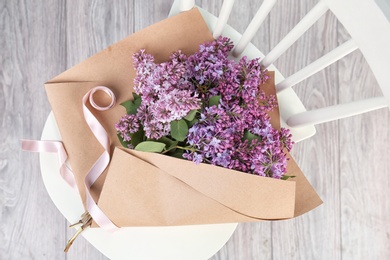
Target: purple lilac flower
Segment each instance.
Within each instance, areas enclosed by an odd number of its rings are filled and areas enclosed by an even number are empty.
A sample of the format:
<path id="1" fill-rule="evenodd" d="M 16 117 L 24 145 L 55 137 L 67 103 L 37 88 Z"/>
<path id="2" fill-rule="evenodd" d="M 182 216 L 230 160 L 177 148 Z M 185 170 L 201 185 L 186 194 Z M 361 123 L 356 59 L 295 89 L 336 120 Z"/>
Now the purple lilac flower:
<path id="1" fill-rule="evenodd" d="M 271 126 L 268 112 L 277 106 L 276 98 L 272 96 L 267 96 L 261 87 L 267 80 L 266 70 L 262 70 L 257 59 L 249 60 L 244 56 L 238 64 L 226 58 L 232 47 L 231 42 L 226 38 L 220 38 L 212 44 L 205 44 L 201 46 L 199 52 L 188 58 L 195 80 L 200 85 L 204 85 L 209 88 L 197 88 L 202 99 L 206 99 L 211 95 L 221 95 L 222 99 L 218 107 L 207 108 L 201 113 L 199 122 L 191 128 L 188 137 L 188 143 L 197 149 L 196 156 L 192 156 L 196 153 L 188 150 L 185 156 L 188 160 L 199 161 L 199 153 L 203 155 L 204 161 L 212 164 L 265 176 L 281 178 L 286 171 L 287 160 L 284 149 L 290 150 L 292 145 L 291 136 L 286 128 L 279 131 Z M 242 141 L 244 131 L 248 131 L 258 136 L 260 140 Z M 221 70 L 225 73 L 219 75 Z M 214 145 L 218 139 L 218 145 Z"/>
<path id="2" fill-rule="evenodd" d="M 142 104 L 136 114 L 144 128 L 146 137 L 156 139 L 168 135 L 170 130 L 169 128 L 172 121 L 181 119 L 187 115 L 192 110 L 199 109 L 201 102 L 194 90 L 193 86 L 184 75 L 186 72 L 186 63 L 187 57 L 179 51 L 172 54 L 169 61 L 158 64 L 154 64 L 154 59 L 150 54 L 146 54 L 144 49 L 133 55 L 136 72 L 136 76 L 134 80 L 134 89 L 136 93 L 142 97 Z"/>
<path id="3" fill-rule="evenodd" d="M 115 124 L 115 127 L 118 132 L 123 139 L 124 141 L 129 142 L 131 141 L 131 134 L 135 133 L 139 130 L 140 124 L 139 125 L 139 120 L 135 115 L 131 115 L 125 114 L 121 119 L 119 123 Z M 130 147 L 128 148 L 133 148 L 131 147 Z"/>
<path id="4" fill-rule="evenodd" d="M 136 74 L 134 81 L 134 91 L 142 97 L 142 104 L 138 109 L 136 115 L 126 115 L 116 126 L 119 133 L 125 141 L 131 140 L 131 134 L 137 131 L 142 126 L 147 138 L 157 139 L 164 136 L 169 137 L 170 131 L 170 123 L 175 120 L 179 120 L 186 116 L 191 110 L 198 110 L 197 122 L 190 128 L 185 142 L 186 150 L 183 157 L 198 164 L 202 162 L 263 176 L 271 177 L 279 179 L 286 173 L 287 159 L 287 151 L 291 150 L 293 144 L 289 130 L 283 128 L 279 130 L 272 127 L 268 113 L 277 106 L 276 96 L 266 95 L 261 86 L 268 80 L 267 71 L 261 68 L 258 59 L 249 60 L 244 56 L 238 63 L 228 59 L 229 53 L 233 47 L 232 41 L 225 37 L 219 37 L 217 40 L 200 45 L 199 51 L 187 57 L 179 51 L 172 54 L 169 61 L 156 64 L 153 56 L 142 50 L 136 53 L 133 57 Z M 208 106 L 211 96 L 220 96 L 219 105 Z M 256 137 L 249 140 L 243 137 L 249 134 Z"/>

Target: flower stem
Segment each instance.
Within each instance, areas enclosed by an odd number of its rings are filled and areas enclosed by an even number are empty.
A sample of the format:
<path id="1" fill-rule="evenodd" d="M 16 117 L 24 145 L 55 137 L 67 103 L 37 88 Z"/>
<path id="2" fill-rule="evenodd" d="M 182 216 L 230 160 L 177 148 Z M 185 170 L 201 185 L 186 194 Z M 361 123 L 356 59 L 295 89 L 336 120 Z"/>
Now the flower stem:
<path id="1" fill-rule="evenodd" d="M 162 154 L 168 153 L 170 151 L 174 149 L 188 150 L 192 152 L 194 152 L 198 150 L 193 147 L 188 147 L 190 146 L 184 147 L 180 146 L 176 145 L 177 146 L 173 146 L 168 149 L 163 151 Z"/>
<path id="2" fill-rule="evenodd" d="M 192 152 L 193 152 L 197 151 L 198 150 L 193 147 L 188 147 L 190 146 L 184 147 L 180 146 L 176 146 L 176 148 L 184 150 L 188 150 Z"/>

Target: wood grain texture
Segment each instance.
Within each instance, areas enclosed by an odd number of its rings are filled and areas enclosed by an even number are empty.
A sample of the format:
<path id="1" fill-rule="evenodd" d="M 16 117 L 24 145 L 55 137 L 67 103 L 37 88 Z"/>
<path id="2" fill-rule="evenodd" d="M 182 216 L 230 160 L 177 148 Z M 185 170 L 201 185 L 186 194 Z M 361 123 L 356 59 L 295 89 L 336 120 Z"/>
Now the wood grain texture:
<path id="1" fill-rule="evenodd" d="M 292 154 L 301 168 L 325 203 L 315 210 L 293 220 L 272 223 L 273 253 L 273 259 L 341 259 L 341 254 L 339 248 L 340 241 L 339 194 L 338 158 L 339 154 L 338 147 L 338 122 L 332 122 L 317 127 L 318 134 L 303 142 L 296 144 Z M 285 76 L 289 76 L 337 46 L 337 22 L 332 15 L 328 14 L 323 17 L 298 40 L 281 58 L 276 61 L 276 65 Z M 308 109 L 313 109 L 330 105 L 337 103 L 337 93 L 334 82 L 338 75 L 334 65 L 330 69 L 326 69 L 318 73 L 293 88 Z M 277 44 L 314 5 L 317 1 L 307 1 L 278 1 L 274 11 L 270 13 L 271 23 L 270 36 L 271 48 Z"/>
<path id="2" fill-rule="evenodd" d="M 66 228 L 68 224 L 50 200 L 42 183 L 37 155 L 20 152 L 20 138 L 38 139 L 50 109 L 42 86 L 45 81 L 128 35 L 163 19 L 167 16 L 172 1 L 161 0 L 155 1 L 129 0 L 107 1 L 90 0 L 32 1 L 14 1 L 0 0 L 0 78 L 0 198 L 0 259 L 108 259 L 80 236 L 66 256 L 62 251 L 67 240 L 75 232 Z M 293 155 L 307 177 L 324 201 L 323 205 L 303 216 L 287 221 L 240 224 L 230 240 L 212 259 L 218 260 L 237 259 L 390 259 L 390 204 L 388 198 L 390 183 L 390 114 L 387 108 L 363 115 L 319 125 L 315 136 L 296 145 Z M 360 52 L 356 51 L 345 58 L 293 87 L 308 109 L 380 95 L 380 91 L 373 75 Z M 290 75 L 348 39 L 348 35 L 332 14 L 328 12 L 275 63 L 284 76 Z M 252 42 L 265 54 L 316 4 L 316 0 L 279 0 Z M 228 22 L 242 33 L 261 2 L 249 0 L 236 1 L 234 13 Z M 222 0 L 198 0 L 197 4 L 218 16 Z"/>
<path id="3" fill-rule="evenodd" d="M 67 69 L 75 65 L 112 44 L 122 39 L 133 32 L 134 2 L 125 0 L 121 1 L 115 1 L 115 5 L 110 1 L 102 1 L 94 0 L 86 1 L 68 0 L 66 4 L 67 27 L 66 34 L 67 41 L 66 45 L 67 53 Z M 97 250 L 81 236 L 80 236 L 66 255 L 66 259 L 108 259 Z M 75 229 L 67 229 L 67 240 L 75 233 Z"/>
<path id="4" fill-rule="evenodd" d="M 340 145 L 340 184 L 342 255 L 343 259 L 352 259 L 358 256 L 362 259 L 390 259 L 390 204 L 389 200 L 390 174 L 390 114 L 388 109 L 382 109 L 373 112 L 341 120 L 339 129 Z M 339 69 L 339 102 L 348 102 L 383 95 L 369 67 L 360 51 L 356 51 L 340 62 Z M 344 42 L 349 36 L 343 28 L 339 28 L 339 41 Z"/>
<path id="5" fill-rule="evenodd" d="M 0 1 L 0 29 L 1 33 L 0 64 L 1 71 L 0 76 L 0 134 L 1 138 L 0 149 L 0 259 L 65 259 L 62 250 L 62 245 L 66 239 L 64 219 L 48 197 L 41 178 L 38 162 L 38 155 L 25 153 L 20 150 L 20 138 L 39 139 L 43 125 L 50 110 L 43 86 L 45 81 L 65 69 L 65 53 L 61 47 L 66 43 L 62 33 L 65 27 L 64 22 L 64 1 L 58 1 L 52 4 L 45 4 L 41 2 L 33 3 L 29 1 Z"/>

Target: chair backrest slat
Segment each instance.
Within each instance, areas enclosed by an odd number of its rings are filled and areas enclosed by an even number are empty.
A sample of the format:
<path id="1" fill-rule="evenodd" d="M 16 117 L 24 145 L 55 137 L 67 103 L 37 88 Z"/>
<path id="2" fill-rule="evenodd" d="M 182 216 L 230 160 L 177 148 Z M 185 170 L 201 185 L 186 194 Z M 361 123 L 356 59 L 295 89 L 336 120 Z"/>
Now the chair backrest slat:
<path id="1" fill-rule="evenodd" d="M 222 35 L 223 30 L 225 26 L 227 23 L 229 17 L 235 0 L 224 0 L 223 4 L 222 5 L 221 10 L 219 15 L 218 20 L 213 32 L 213 36 L 215 39 Z"/>
<path id="2" fill-rule="evenodd" d="M 294 43 L 322 16 L 328 9 L 327 5 L 322 0 L 315 5 L 306 15 L 272 50 L 261 60 L 261 66 L 267 67 L 271 65 L 276 60 Z"/>
<path id="3" fill-rule="evenodd" d="M 309 77 L 318 72 L 342 58 L 355 50 L 359 48 L 358 47 L 352 38 L 336 48 L 315 61 L 305 67 L 287 78 L 278 84 L 276 85 L 276 89 L 278 93 L 279 93 L 286 89 L 295 85 Z"/>
<path id="4" fill-rule="evenodd" d="M 237 44 L 233 51 L 233 56 L 237 57 L 238 56 L 243 52 L 254 36 L 257 32 L 267 16 L 275 4 L 277 0 L 264 0 L 264 1 L 260 7 L 250 23 Z"/>
<path id="5" fill-rule="evenodd" d="M 302 140 L 314 135 L 315 131 L 314 125 L 355 115 L 390 106 L 390 74 L 386 65 L 390 59 L 390 13 L 380 9 L 374 1 L 362 0 L 320 0 L 282 40 L 265 56 L 250 43 L 252 39 L 276 3 L 276 0 L 264 0 L 242 36 L 230 26 L 226 26 L 233 6 L 235 0 L 224 0 L 218 18 L 207 12 L 201 12 L 209 26 L 214 25 L 213 32 L 214 39 L 222 35 L 230 36 L 236 44 L 232 52 L 233 56 L 238 57 L 244 52 L 249 57 L 261 57 L 260 64 L 266 68 L 271 65 L 284 53 L 315 23 L 329 10 L 330 10 L 352 38 L 303 68 L 284 79 L 274 66 L 277 81 L 276 90 L 278 94 L 279 108 L 282 125 L 288 127 L 292 131 L 295 140 Z M 320 71 L 357 49 L 360 50 L 369 65 L 383 92 L 384 96 L 307 111 L 302 102 L 291 87 Z M 171 10 L 171 15 L 194 7 L 194 0 L 175 0 Z M 370 19 L 361 19 L 369 15 Z M 389 0 L 375 0 L 384 2 Z"/>
<path id="6" fill-rule="evenodd" d="M 376 97 L 368 99 L 330 106 L 314 110 L 312 110 L 296 114 L 287 119 L 287 125 L 291 127 L 302 127 L 310 125 L 314 125 L 331 121 L 348 117 L 360 114 L 382 108 L 388 107 L 387 98 L 383 97 Z"/>
<path id="7" fill-rule="evenodd" d="M 195 4 L 195 0 L 181 0 L 180 3 L 179 9 L 181 13 L 182 12 L 187 11 L 193 8 Z"/>
<path id="8" fill-rule="evenodd" d="M 354 39 L 375 77 L 381 89 L 383 94 L 388 101 L 388 105 L 390 109 L 390 75 L 389 71 L 390 51 L 390 14 L 387 9 L 381 10 L 377 4 L 378 0 L 374 1 L 362 0 L 322 0 L 325 1 L 330 10 L 336 17 L 346 30 L 350 36 Z M 388 0 L 380 1 L 383 7 L 390 6 L 390 4 L 385 4 Z"/>

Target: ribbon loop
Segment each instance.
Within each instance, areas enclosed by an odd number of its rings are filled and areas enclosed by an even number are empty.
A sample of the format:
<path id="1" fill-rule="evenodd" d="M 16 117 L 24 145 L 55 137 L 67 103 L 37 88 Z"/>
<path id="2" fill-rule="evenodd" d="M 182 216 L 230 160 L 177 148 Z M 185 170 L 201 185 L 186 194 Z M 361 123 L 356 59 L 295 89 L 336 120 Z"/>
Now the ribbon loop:
<path id="1" fill-rule="evenodd" d="M 110 140 L 108 135 L 104 128 L 88 108 L 86 104 L 88 100 L 92 107 L 100 111 L 105 111 L 113 107 L 116 102 L 116 98 L 113 92 L 108 88 L 104 86 L 96 86 L 85 94 L 82 100 L 82 104 L 84 117 L 89 127 L 96 138 L 103 147 L 104 151 L 99 158 L 90 169 L 86 175 L 84 182 L 86 190 L 86 206 L 89 213 L 97 224 L 102 228 L 109 231 L 114 231 L 119 229 L 104 213 L 93 199 L 90 193 L 90 188 L 105 170 L 110 161 Z M 60 166 L 60 173 L 62 177 L 72 188 L 78 192 L 77 184 L 76 183 L 73 172 L 67 167 L 65 163 L 68 157 L 62 142 L 56 141 L 22 140 L 22 150 L 34 152 L 46 152 L 57 153 Z M 93 98 L 94 93 L 98 91 L 105 91 L 111 98 L 111 103 L 107 106 L 103 107 L 96 104 Z"/>
<path id="2" fill-rule="evenodd" d="M 94 87 L 90 92 L 89 97 L 89 101 L 92 107 L 100 111 L 105 111 L 111 108 L 115 105 L 116 101 L 116 98 L 113 92 L 108 88 L 104 86 L 96 86 L 98 87 Z M 93 95 L 98 91 L 102 91 L 109 95 L 111 99 L 111 103 L 108 106 L 102 107 L 96 104 L 94 100 Z"/>
<path id="3" fill-rule="evenodd" d="M 89 191 L 94 182 L 100 177 L 110 162 L 110 140 L 108 135 L 104 128 L 88 108 L 86 105 L 88 99 L 93 107 L 101 111 L 107 110 L 114 106 L 116 100 L 115 96 L 111 90 L 104 86 L 97 86 L 85 94 L 82 101 L 84 117 L 89 127 L 96 138 L 103 147 L 104 151 L 88 172 L 85 178 L 86 198 L 86 203 L 87 209 L 95 222 L 102 228 L 109 231 L 114 231 L 119 229 L 104 213 L 93 199 Z M 109 106 L 105 107 L 101 107 L 96 104 L 93 99 L 93 94 L 97 91 L 103 91 L 111 96 L 112 100 Z"/>

